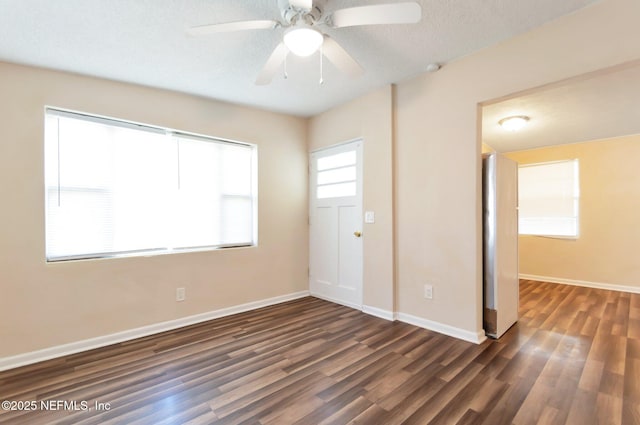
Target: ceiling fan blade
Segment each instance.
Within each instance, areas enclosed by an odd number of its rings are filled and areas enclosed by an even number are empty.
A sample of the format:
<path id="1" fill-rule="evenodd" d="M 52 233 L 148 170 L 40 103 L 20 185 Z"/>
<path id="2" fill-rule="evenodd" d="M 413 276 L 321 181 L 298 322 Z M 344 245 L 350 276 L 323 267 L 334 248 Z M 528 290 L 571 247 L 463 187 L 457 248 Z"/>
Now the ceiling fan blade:
<path id="1" fill-rule="evenodd" d="M 225 23 L 204 25 L 192 27 L 186 30 L 187 34 L 194 36 L 206 35 L 223 32 L 229 32 L 246 30 L 265 29 L 273 29 L 279 24 L 277 21 L 269 20 L 255 20 L 253 21 L 242 21 Z"/>
<path id="2" fill-rule="evenodd" d="M 313 4 L 312 0 L 289 0 L 289 4 L 292 8 L 305 10 L 309 11 L 313 8 L 312 2 Z"/>
<path id="3" fill-rule="evenodd" d="M 357 77 L 363 74 L 364 72 L 363 68 L 333 39 L 325 35 L 322 47 L 322 52 L 326 58 L 338 68 L 342 72 L 351 77 Z"/>
<path id="4" fill-rule="evenodd" d="M 416 23 L 421 20 L 421 8 L 419 4 L 414 2 L 405 2 L 401 3 L 374 5 L 340 9 L 333 12 L 329 19 L 329 25 L 336 28 L 354 26 L 366 25 L 389 24 Z"/>
<path id="5" fill-rule="evenodd" d="M 281 64 L 285 61 L 286 57 L 289 52 L 289 50 L 282 41 L 274 50 L 268 59 L 262 70 L 260 72 L 256 79 L 255 84 L 258 85 L 266 85 L 270 83 Z"/>

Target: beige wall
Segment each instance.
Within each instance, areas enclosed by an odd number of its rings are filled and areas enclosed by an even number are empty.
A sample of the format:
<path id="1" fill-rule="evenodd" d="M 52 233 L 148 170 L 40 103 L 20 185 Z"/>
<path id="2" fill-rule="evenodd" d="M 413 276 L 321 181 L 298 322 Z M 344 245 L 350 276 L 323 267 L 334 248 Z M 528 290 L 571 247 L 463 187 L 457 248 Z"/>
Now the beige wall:
<path id="1" fill-rule="evenodd" d="M 488 48 L 445 66 L 436 73 L 422 75 L 398 85 L 394 106 L 396 115 L 394 141 L 396 148 L 395 168 L 397 276 L 398 310 L 431 323 L 447 325 L 473 336 L 482 334 L 481 307 L 481 193 L 478 103 L 639 58 L 640 25 L 636 24 L 640 11 L 640 3 L 635 0 L 605 0 L 590 7 L 567 16 L 496 46 Z M 422 298 L 424 283 L 434 284 L 433 300 Z"/>
<path id="2" fill-rule="evenodd" d="M 310 151 L 359 138 L 363 138 L 363 153 L 364 159 L 363 170 L 364 178 L 363 211 L 375 211 L 375 224 L 363 224 L 363 302 L 365 306 L 373 307 L 390 312 L 394 311 L 393 258 L 392 142 L 392 86 L 386 86 L 377 91 L 312 118 L 309 122 L 309 147 Z"/>
<path id="3" fill-rule="evenodd" d="M 580 190 L 580 208 L 579 212 L 580 234 L 578 240 L 571 240 L 529 236 L 521 236 L 519 243 L 519 265 L 521 274 L 617 285 L 640 287 L 640 264 L 637 253 L 640 242 L 640 227 L 637 222 L 640 209 L 640 173 L 638 169 L 638 159 L 640 155 L 640 135 L 612 139 L 515 152 L 504 154 L 522 164 L 526 164 L 578 158 L 579 162 Z"/>
<path id="4" fill-rule="evenodd" d="M 2 198 L 0 237 L 0 357 L 18 354 L 250 302 L 307 290 L 307 167 L 306 120 L 159 90 L 25 67 L 0 63 L 0 114 L 3 124 L 3 136 L 0 142 L 0 192 Z M 258 144 L 259 162 L 259 247 L 251 248 L 155 256 L 146 258 L 127 258 L 46 264 L 44 259 L 43 114 L 45 104 Z M 177 286 L 186 287 L 187 300 L 179 303 L 174 300 Z"/>

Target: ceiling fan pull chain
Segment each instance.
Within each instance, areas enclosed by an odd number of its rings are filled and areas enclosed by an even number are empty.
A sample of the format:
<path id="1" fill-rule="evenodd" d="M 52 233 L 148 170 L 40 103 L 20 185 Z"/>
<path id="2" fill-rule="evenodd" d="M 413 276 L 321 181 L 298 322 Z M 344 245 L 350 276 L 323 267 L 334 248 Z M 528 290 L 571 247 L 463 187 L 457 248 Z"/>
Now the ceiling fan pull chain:
<path id="1" fill-rule="evenodd" d="M 284 65 L 284 76 L 283 74 L 284 79 L 288 79 L 287 66 L 287 62 L 288 52 L 285 56 Z"/>
<path id="2" fill-rule="evenodd" d="M 321 44 L 319 52 L 320 56 L 320 77 L 319 84 L 322 85 L 324 81 L 323 78 L 323 51 L 322 46 Z"/>

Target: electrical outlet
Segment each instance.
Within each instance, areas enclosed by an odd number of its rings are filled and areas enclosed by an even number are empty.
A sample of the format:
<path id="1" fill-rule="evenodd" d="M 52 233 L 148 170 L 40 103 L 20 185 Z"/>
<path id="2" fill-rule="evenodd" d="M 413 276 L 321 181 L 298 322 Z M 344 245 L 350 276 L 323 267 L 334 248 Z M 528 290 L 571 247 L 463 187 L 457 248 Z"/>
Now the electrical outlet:
<path id="1" fill-rule="evenodd" d="M 184 301 L 186 298 L 186 289 L 183 287 L 179 288 L 176 288 L 176 301 Z"/>
<path id="2" fill-rule="evenodd" d="M 428 284 L 424 285 L 424 298 L 428 299 L 432 299 L 433 297 L 433 286 Z"/>

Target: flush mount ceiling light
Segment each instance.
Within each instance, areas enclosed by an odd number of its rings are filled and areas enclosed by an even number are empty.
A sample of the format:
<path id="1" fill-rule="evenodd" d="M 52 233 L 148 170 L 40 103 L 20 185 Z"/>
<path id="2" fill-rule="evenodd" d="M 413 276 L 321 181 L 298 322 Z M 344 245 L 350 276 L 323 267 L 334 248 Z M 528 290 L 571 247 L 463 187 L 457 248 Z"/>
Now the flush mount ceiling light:
<path id="1" fill-rule="evenodd" d="M 284 43 L 289 50 L 296 55 L 302 57 L 306 57 L 311 55 L 319 49 L 323 42 L 324 37 L 320 32 L 303 23 L 300 23 L 289 29 L 284 35 L 283 39 Z"/>
<path id="2" fill-rule="evenodd" d="M 510 131 L 517 131 L 523 128 L 528 122 L 530 118 L 528 116 L 520 115 L 518 116 L 512 116 L 501 119 L 498 123 L 504 129 Z"/>

